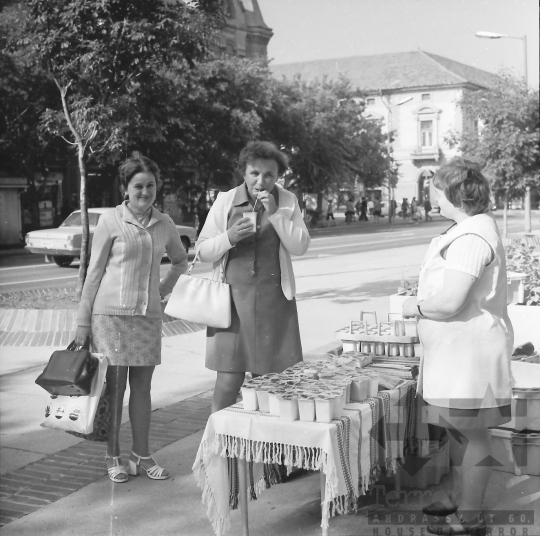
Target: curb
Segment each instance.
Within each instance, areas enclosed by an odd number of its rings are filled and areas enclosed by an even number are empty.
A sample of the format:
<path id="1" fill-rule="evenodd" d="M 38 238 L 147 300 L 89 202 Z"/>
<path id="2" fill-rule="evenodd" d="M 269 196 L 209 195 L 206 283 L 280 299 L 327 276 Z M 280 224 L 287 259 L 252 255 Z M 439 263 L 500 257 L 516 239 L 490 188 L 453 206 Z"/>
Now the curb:
<path id="1" fill-rule="evenodd" d="M 74 339 L 76 328 L 76 309 L 0 309 L 0 346 L 24 346 L 28 347 L 49 346 L 66 346 Z M 202 330 L 206 327 L 164 315 L 162 330 L 162 337 L 166 337 L 195 332 Z"/>
<path id="2" fill-rule="evenodd" d="M 79 443 L 38 460 L 14 471 L 1 476 L 0 501 L 0 527 L 4 526 L 77 491 L 82 488 L 104 477 L 107 473 L 104 457 L 107 445 L 85 440 Z M 150 431 L 151 450 L 155 452 L 177 441 L 204 429 L 210 413 L 213 389 L 152 412 Z M 125 455 L 131 449 L 131 430 L 129 420 L 120 427 L 120 446 Z"/>

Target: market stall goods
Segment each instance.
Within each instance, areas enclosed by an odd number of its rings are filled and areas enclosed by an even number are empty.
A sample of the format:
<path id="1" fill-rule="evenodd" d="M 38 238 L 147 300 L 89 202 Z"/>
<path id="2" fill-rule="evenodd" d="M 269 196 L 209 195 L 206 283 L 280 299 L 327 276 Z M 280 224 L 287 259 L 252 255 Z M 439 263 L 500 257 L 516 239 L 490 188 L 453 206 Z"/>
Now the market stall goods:
<path id="1" fill-rule="evenodd" d="M 364 367 L 368 360 L 352 356 L 345 358 L 328 355 L 328 359 L 299 363 L 280 374 L 273 373 L 245 380 L 241 388 L 244 409 L 276 415 L 285 420 L 314 420 L 318 422 L 327 422 L 340 417 L 344 406 L 351 402 L 361 402 L 370 396 L 374 396 L 378 390 L 378 372 L 365 370 Z M 300 417 L 300 405 L 302 407 L 304 419 Z M 310 412 L 314 408 L 313 419 Z M 313 403 L 308 405 L 310 399 Z"/>

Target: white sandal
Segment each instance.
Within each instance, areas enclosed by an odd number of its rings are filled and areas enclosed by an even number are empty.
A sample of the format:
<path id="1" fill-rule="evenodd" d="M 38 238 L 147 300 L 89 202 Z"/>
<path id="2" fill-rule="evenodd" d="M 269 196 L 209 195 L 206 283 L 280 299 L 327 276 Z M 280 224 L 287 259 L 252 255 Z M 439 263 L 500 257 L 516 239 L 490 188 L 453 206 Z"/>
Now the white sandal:
<path id="1" fill-rule="evenodd" d="M 124 483 L 128 481 L 128 474 L 125 466 L 120 463 L 120 456 L 109 456 L 107 453 L 105 456 L 105 460 L 112 459 L 113 463 L 112 467 L 108 468 L 108 475 L 111 481 L 118 483 Z"/>
<path id="2" fill-rule="evenodd" d="M 164 480 L 169 478 L 169 473 L 163 468 L 158 465 L 153 458 L 152 455 L 145 457 L 138 455 L 132 451 L 131 454 L 138 459 L 134 462 L 130 457 L 129 464 L 129 475 L 137 476 L 140 468 L 144 470 L 150 479 L 159 480 Z M 154 465 L 148 469 L 140 464 L 141 460 L 147 460 L 149 459 L 154 462 Z"/>

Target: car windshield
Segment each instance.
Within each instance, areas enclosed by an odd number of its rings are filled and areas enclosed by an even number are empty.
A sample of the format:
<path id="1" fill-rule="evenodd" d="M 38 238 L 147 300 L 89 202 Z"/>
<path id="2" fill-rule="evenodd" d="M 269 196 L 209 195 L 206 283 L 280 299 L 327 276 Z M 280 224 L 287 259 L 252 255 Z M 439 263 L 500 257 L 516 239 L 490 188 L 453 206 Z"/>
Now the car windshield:
<path id="1" fill-rule="evenodd" d="M 81 212 L 74 212 L 62 223 L 60 227 L 71 226 L 82 226 L 81 217 Z M 97 213 L 88 213 L 89 223 L 90 226 L 96 226 L 98 221 L 101 214 Z"/>

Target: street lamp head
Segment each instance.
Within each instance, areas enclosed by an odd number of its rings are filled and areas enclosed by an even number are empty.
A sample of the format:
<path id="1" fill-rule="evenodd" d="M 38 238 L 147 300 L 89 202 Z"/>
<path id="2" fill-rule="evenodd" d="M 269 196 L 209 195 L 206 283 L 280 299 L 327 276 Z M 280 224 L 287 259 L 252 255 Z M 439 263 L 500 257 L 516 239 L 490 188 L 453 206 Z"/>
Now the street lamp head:
<path id="1" fill-rule="evenodd" d="M 497 39 L 499 39 L 503 37 L 508 37 L 504 34 L 500 34 L 491 32 L 478 31 L 475 35 L 480 38 Z"/>

